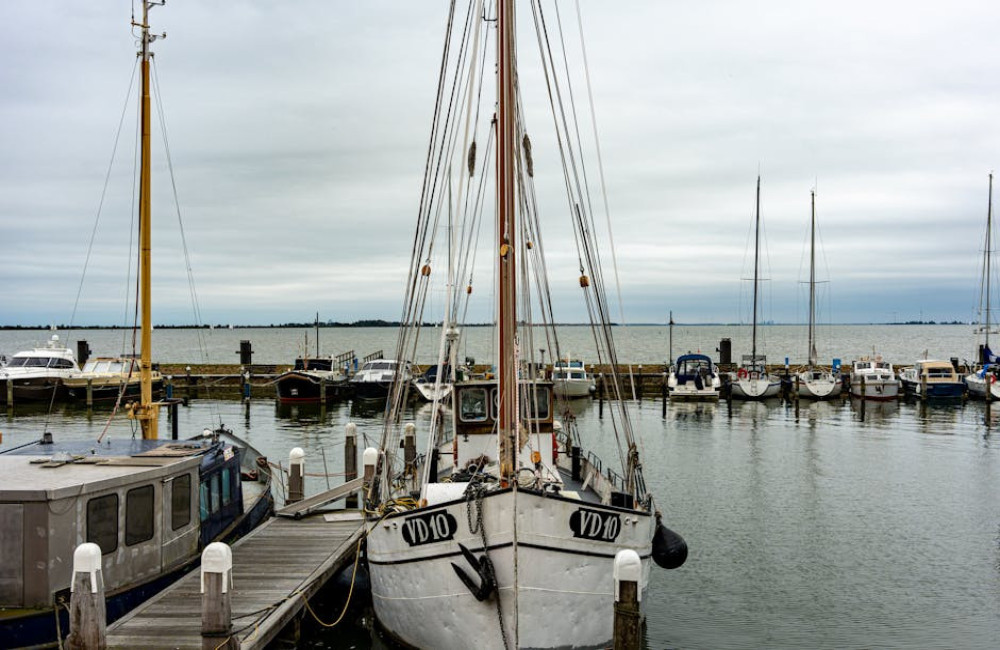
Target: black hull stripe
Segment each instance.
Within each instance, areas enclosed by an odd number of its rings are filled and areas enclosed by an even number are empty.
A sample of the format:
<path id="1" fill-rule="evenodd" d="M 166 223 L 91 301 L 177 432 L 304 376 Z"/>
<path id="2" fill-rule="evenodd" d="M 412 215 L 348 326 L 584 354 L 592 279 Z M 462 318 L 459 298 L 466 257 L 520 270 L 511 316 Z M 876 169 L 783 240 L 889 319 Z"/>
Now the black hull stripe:
<path id="1" fill-rule="evenodd" d="M 520 542 L 517 546 L 563 554 L 612 559 L 615 557 L 616 553 L 605 553 L 559 548 L 550 546 Z M 373 560 L 369 551 L 368 564 L 383 566 L 407 564 L 417 562 L 428 561 L 461 556 L 461 551 L 457 550 L 452 552 L 424 556 L 402 560 L 385 561 Z M 492 551 L 512 547 L 513 543 L 490 545 L 487 550 Z M 469 550 L 474 553 L 482 552 L 483 547 L 470 547 Z M 639 556 L 643 559 L 651 558 L 651 553 Z"/>

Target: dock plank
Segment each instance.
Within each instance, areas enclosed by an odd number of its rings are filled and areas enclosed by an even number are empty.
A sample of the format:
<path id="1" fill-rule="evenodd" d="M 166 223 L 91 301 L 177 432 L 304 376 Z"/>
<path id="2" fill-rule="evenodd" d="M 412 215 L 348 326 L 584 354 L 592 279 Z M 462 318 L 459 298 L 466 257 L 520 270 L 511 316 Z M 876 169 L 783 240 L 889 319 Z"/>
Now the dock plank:
<path id="1" fill-rule="evenodd" d="M 231 596 L 233 627 L 240 639 L 241 648 L 248 650 L 264 648 L 303 607 L 304 601 L 317 592 L 340 567 L 353 563 L 357 546 L 364 530 L 362 520 L 326 521 L 321 513 L 297 519 L 274 517 L 233 546 L 233 585 Z M 168 650 L 201 647 L 201 610 L 200 571 L 193 571 L 108 628 L 107 648 L 142 648 L 146 650 Z"/>

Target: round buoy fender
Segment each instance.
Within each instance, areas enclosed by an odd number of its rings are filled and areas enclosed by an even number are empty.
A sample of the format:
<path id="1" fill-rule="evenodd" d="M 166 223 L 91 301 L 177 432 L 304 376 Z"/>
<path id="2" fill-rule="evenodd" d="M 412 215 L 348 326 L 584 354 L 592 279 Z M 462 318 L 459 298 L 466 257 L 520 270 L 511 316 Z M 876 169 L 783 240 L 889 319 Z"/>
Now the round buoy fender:
<path id="1" fill-rule="evenodd" d="M 748 374 L 747 370 L 744 368 L 740 368 L 737 373 L 737 375 L 739 379 L 743 379 L 747 378 Z"/>
<path id="2" fill-rule="evenodd" d="M 681 535 L 667 528 L 658 521 L 655 530 L 652 542 L 652 556 L 657 565 L 665 569 L 675 569 L 683 565 L 688 555 L 688 548 L 686 542 Z"/>

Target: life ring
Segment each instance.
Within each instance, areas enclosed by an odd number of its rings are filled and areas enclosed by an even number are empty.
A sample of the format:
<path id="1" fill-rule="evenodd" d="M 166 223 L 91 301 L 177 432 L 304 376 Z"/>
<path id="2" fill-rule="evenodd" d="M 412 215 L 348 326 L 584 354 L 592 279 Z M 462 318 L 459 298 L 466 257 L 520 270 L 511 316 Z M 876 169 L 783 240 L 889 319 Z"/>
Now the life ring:
<path id="1" fill-rule="evenodd" d="M 748 374 L 747 370 L 744 368 L 740 368 L 737 373 L 737 375 L 739 379 L 743 379 L 747 378 Z"/>

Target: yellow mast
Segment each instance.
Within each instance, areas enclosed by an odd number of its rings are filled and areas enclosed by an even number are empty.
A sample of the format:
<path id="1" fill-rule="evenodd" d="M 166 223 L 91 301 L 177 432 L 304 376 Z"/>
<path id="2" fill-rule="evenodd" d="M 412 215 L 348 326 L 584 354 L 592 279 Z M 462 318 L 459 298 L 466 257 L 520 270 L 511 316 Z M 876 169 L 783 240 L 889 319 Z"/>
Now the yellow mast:
<path id="1" fill-rule="evenodd" d="M 139 267 L 141 318 L 141 344 L 140 373 L 141 387 L 140 404 L 132 410 L 131 416 L 140 421 L 143 439 L 158 439 L 158 414 L 159 404 L 152 401 L 151 333 L 152 329 L 151 312 L 151 137 L 149 63 L 152 55 L 149 46 L 158 36 L 149 34 L 148 12 L 151 6 L 164 3 L 143 0 L 142 24 L 132 24 L 142 29 L 140 58 L 141 58 L 141 158 L 139 204 L 140 238 L 140 260 Z"/>

